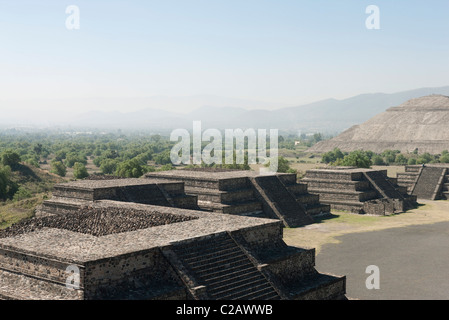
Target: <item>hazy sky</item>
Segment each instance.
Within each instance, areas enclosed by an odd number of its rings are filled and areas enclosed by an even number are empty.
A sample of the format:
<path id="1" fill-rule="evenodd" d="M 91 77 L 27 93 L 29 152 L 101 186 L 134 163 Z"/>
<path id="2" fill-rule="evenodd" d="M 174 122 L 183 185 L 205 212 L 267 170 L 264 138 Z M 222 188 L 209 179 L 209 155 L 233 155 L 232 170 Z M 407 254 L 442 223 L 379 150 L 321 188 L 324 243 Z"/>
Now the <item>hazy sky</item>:
<path id="1" fill-rule="evenodd" d="M 387 93 L 424 87 L 449 86 L 449 0 L 414 1 L 410 0 L 326 0 L 157 0 L 121 0 L 0 0 L 0 100 L 35 99 L 95 98 L 212 95 L 265 102 L 271 105 L 296 105 L 328 98 L 345 98 L 362 93 L 379 92 Z M 380 10 L 380 30 L 367 30 L 365 22 L 369 15 L 365 11 L 368 5 L 377 5 Z M 80 30 L 66 29 L 66 7 L 76 5 L 80 11 Z"/>

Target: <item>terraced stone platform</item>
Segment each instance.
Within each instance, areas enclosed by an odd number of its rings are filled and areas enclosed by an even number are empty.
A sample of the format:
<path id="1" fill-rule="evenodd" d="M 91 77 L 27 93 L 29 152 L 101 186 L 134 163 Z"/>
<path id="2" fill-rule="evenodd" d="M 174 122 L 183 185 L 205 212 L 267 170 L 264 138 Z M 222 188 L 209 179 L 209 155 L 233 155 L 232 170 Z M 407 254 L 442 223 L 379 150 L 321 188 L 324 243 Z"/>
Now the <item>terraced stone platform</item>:
<path id="1" fill-rule="evenodd" d="M 52 198 L 44 201 L 39 215 L 57 214 L 74 212 L 82 206 L 97 200 L 110 200 L 148 204 L 177 207 L 191 209 L 197 209 L 197 201 L 196 196 L 186 195 L 184 191 L 184 184 L 180 182 L 170 182 L 152 179 L 142 179 L 132 178 L 128 179 L 94 180 L 80 180 L 67 183 L 55 184 Z"/>
<path id="2" fill-rule="evenodd" d="M 168 207 L 107 200 L 97 200 L 81 207 L 80 211 L 32 219 L 15 225 L 0 232 L 0 299 L 244 299 L 345 299 L 346 277 L 320 274 L 315 270 L 315 250 L 287 246 L 282 239 L 283 224 L 278 220 L 266 219 Z M 74 274 L 79 275 L 79 280 L 75 287 L 66 285 Z"/>
<path id="3" fill-rule="evenodd" d="M 332 209 L 348 211 L 360 214 L 385 215 L 401 212 L 416 206 L 416 197 L 407 195 L 404 190 L 400 189 L 392 180 L 388 178 L 386 170 L 377 170 L 342 167 L 337 167 L 330 169 L 323 169 L 307 170 L 305 178 L 301 181 L 307 183 L 310 193 L 314 193 L 320 195 L 320 201 L 331 206 Z"/>
<path id="4" fill-rule="evenodd" d="M 313 222 L 313 217 L 330 213 L 330 206 L 320 203 L 319 196 L 310 194 L 305 184 L 298 184 L 296 174 L 281 174 L 261 176 L 253 171 L 246 171 L 232 170 L 226 171 L 175 170 L 171 171 L 147 173 L 145 178 L 162 179 L 166 181 L 181 181 L 185 183 L 185 193 L 198 197 L 198 205 L 200 209 L 213 212 L 279 219 L 288 227 L 298 227 Z"/>
<path id="5" fill-rule="evenodd" d="M 428 164 L 424 166 L 420 165 L 407 165 L 405 168 L 405 173 L 397 173 L 398 180 L 398 184 L 407 188 L 407 192 L 415 196 L 420 199 L 434 200 L 443 199 L 449 199 L 449 164 Z"/>

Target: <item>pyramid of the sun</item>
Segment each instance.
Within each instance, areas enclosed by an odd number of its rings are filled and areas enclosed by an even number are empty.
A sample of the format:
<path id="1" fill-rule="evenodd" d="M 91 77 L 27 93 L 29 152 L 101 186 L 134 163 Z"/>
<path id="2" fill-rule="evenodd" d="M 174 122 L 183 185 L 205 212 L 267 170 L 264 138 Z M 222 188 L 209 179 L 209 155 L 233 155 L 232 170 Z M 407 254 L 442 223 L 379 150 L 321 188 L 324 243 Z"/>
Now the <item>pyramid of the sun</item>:
<path id="1" fill-rule="evenodd" d="M 380 153 L 388 149 L 399 150 L 402 152 L 412 152 L 417 148 L 419 153 L 428 152 L 434 154 L 440 153 L 444 150 L 449 150 L 449 97 L 441 95 L 432 95 L 423 97 L 412 99 L 397 107 L 390 108 L 360 125 L 356 125 L 345 131 L 333 139 L 321 142 L 309 149 L 312 152 L 327 152 L 339 147 L 342 151 L 369 150 Z"/>

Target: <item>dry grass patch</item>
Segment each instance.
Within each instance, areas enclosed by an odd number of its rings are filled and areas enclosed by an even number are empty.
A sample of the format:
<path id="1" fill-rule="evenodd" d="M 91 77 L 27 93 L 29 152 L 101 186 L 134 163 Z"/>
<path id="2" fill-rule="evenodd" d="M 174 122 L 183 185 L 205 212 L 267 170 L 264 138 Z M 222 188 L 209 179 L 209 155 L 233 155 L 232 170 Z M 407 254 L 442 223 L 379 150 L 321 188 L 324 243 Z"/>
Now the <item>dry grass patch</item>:
<path id="1" fill-rule="evenodd" d="M 353 233 L 374 231 L 393 228 L 397 228 L 414 225 L 431 224 L 445 221 L 449 221 L 449 201 L 420 201 L 421 205 L 417 208 L 403 213 L 390 216 L 369 216 L 346 213 L 334 211 L 332 217 L 328 219 L 324 219 L 314 224 L 299 228 L 288 228 L 284 229 L 284 239 L 287 244 L 300 247 L 315 248 L 318 253 L 324 244 L 333 243 L 339 243 L 337 237 L 346 234 Z"/>

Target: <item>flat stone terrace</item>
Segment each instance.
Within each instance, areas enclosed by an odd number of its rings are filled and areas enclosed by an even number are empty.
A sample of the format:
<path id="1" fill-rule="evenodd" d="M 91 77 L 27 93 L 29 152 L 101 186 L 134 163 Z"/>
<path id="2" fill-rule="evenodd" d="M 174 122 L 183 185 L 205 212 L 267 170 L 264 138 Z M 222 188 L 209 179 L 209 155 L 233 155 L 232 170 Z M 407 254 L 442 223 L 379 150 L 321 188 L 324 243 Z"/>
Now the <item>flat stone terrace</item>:
<path id="1" fill-rule="evenodd" d="M 184 183 L 179 181 L 170 181 L 158 179 L 148 179 L 131 178 L 127 179 L 95 180 L 80 180 L 72 182 L 58 184 L 54 186 L 53 195 L 51 199 L 44 201 L 38 216 L 44 216 L 50 214 L 57 214 L 73 212 L 95 200 L 109 200 L 147 204 L 163 206 L 169 206 L 187 209 L 197 209 L 197 201 L 196 197 L 185 194 L 184 187 Z"/>
<path id="2" fill-rule="evenodd" d="M 226 231 L 230 232 L 246 228 L 258 227 L 266 225 L 276 228 L 281 232 L 281 226 L 279 221 L 268 219 L 245 217 L 233 215 L 211 214 L 207 212 L 158 206 L 151 206 L 133 203 L 128 203 L 106 200 L 101 200 L 93 203 L 92 208 L 98 209 L 117 208 L 142 210 L 156 214 L 167 214 L 175 216 L 190 217 L 189 221 L 180 222 L 120 233 L 116 233 L 98 237 L 89 234 L 76 232 L 63 229 L 45 227 L 35 231 L 16 235 L 12 237 L 0 238 L 0 248 L 13 248 L 22 252 L 63 260 L 67 262 L 81 264 L 94 260 L 103 259 L 134 252 L 168 245 L 172 242 L 182 241 L 211 234 Z"/>

